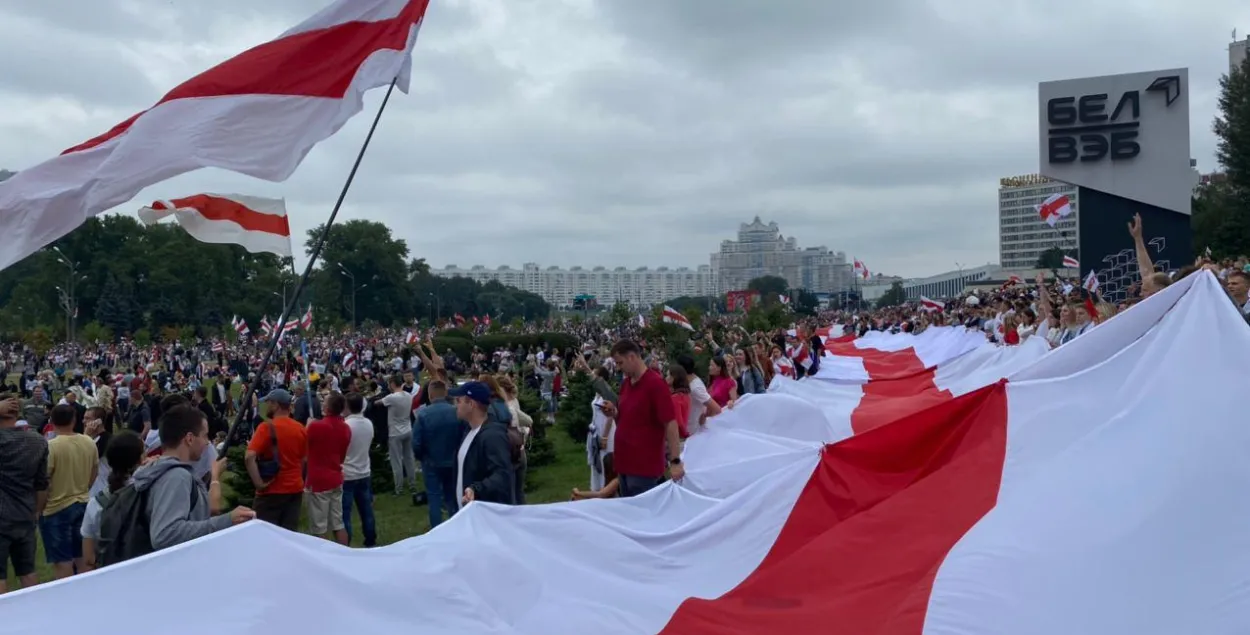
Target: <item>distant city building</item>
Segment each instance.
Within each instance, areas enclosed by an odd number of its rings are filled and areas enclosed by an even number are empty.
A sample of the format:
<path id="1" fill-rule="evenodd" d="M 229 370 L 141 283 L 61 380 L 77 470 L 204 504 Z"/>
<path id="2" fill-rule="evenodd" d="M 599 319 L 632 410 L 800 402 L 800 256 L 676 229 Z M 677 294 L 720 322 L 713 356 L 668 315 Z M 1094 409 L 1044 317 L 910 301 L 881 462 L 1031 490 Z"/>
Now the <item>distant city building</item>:
<path id="1" fill-rule="evenodd" d="M 994 264 L 987 264 L 982 266 L 956 270 L 922 278 L 905 279 L 901 281 L 907 300 L 912 301 L 918 300 L 922 296 L 934 299 L 944 299 L 958 296 L 978 282 L 1003 274 L 1004 268 Z M 864 301 L 873 302 L 882 297 L 891 287 L 895 281 L 874 281 L 861 287 Z"/>
<path id="2" fill-rule="evenodd" d="M 1034 174 L 1000 179 L 999 200 L 999 224 L 1000 264 L 1007 269 L 1025 269 L 1033 267 L 1041 253 L 1056 246 L 1073 251 L 1079 243 L 1077 218 L 1079 214 L 1078 190 L 1075 186 Z M 1040 218 L 1037 206 L 1054 194 L 1066 195 L 1069 199 L 1073 213 L 1057 222 L 1054 229 Z"/>
<path id="3" fill-rule="evenodd" d="M 1233 69 L 1237 68 L 1245 61 L 1250 50 L 1250 36 L 1241 41 L 1234 41 L 1229 48 L 1229 64 L 1230 74 Z"/>
<path id="4" fill-rule="evenodd" d="M 600 266 L 587 269 L 580 267 L 565 269 L 553 266 L 544 268 L 534 263 L 526 263 L 518 270 L 505 265 L 493 269 L 478 265 L 465 269 L 452 264 L 442 269 L 431 270 L 433 275 L 446 278 L 463 277 L 482 283 L 494 281 L 539 295 L 551 304 L 561 307 L 572 306 L 575 296 L 594 295 L 601 306 L 609 306 L 621 301 L 636 307 L 652 306 L 680 296 L 706 296 L 716 294 L 716 285 L 711 268 L 706 265 L 693 269 L 687 267 L 650 269 L 645 267 L 634 269 L 619 267 L 611 269 Z"/>
<path id="5" fill-rule="evenodd" d="M 816 293 L 835 293 L 851 288 L 852 268 L 843 252 L 832 252 L 823 246 L 800 248 L 795 238 L 782 236 L 776 222 L 764 224 L 757 215 L 752 222 L 740 224 L 738 239 L 723 241 L 718 252 L 711 255 L 711 266 L 720 292 L 744 289 L 751 280 L 763 276 L 777 276 L 785 279 L 791 288 L 801 288 Z"/>

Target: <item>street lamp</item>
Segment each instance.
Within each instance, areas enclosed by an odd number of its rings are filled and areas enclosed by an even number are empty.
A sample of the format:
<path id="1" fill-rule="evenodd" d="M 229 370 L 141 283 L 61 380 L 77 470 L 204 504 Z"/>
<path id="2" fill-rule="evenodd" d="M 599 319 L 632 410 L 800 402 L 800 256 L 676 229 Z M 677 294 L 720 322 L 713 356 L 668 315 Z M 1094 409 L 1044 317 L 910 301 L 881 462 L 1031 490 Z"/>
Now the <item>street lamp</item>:
<path id="1" fill-rule="evenodd" d="M 66 313 L 66 330 L 67 340 L 72 341 L 74 337 L 74 324 L 78 307 L 75 294 L 77 283 L 86 279 L 85 275 L 79 276 L 78 271 L 79 263 L 70 260 L 56 245 L 51 248 L 57 256 L 58 260 L 68 268 L 69 272 L 67 286 L 63 289 L 57 286 L 60 296 L 60 303 Z"/>
<path id="2" fill-rule="evenodd" d="M 358 288 L 364 288 L 367 284 L 360 287 L 356 287 L 356 281 L 355 277 L 342 263 L 338 263 L 338 266 L 343 275 L 349 278 L 351 289 L 351 304 L 352 326 L 354 330 L 357 322 L 356 303 L 356 295 Z"/>

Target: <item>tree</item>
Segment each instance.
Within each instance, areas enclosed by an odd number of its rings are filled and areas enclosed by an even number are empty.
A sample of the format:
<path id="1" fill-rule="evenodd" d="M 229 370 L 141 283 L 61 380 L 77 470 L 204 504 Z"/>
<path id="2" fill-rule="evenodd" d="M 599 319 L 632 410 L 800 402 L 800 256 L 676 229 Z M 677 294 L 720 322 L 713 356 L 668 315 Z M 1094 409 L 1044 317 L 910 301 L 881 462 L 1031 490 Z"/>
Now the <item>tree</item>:
<path id="1" fill-rule="evenodd" d="M 815 294 L 804 289 L 799 289 L 791 299 L 791 309 L 796 313 L 807 315 L 814 315 L 819 308 L 820 301 Z"/>
<path id="2" fill-rule="evenodd" d="M 1040 253 L 1034 267 L 1040 269 L 1056 270 L 1064 267 L 1064 259 L 1066 254 L 1062 248 L 1058 246 L 1053 246 Z"/>
<path id="3" fill-rule="evenodd" d="M 1250 58 L 1221 79 L 1221 92 L 1218 102 L 1219 112 L 1212 126 L 1217 138 L 1217 158 L 1225 173 L 1226 181 L 1202 186 L 1195 193 L 1192 223 L 1194 231 L 1194 249 L 1199 253 L 1209 247 L 1217 257 L 1242 255 L 1250 253 Z"/>
<path id="4" fill-rule="evenodd" d="M 357 219 L 334 225 L 327 238 L 319 264 L 312 277 L 313 302 L 319 315 L 333 323 L 351 323 L 354 300 L 356 323 L 372 320 L 388 325 L 406 322 L 413 314 L 412 298 L 407 289 L 410 272 L 420 268 L 421 261 L 409 261 L 406 241 L 392 237 L 391 229 L 381 222 Z M 310 255 L 325 228 L 321 225 L 309 231 L 306 252 Z"/>
<path id="5" fill-rule="evenodd" d="M 784 278 L 777 276 L 767 275 L 750 280 L 747 286 L 748 290 L 759 292 L 762 298 L 770 295 L 781 295 L 786 294 L 789 288 L 788 282 Z"/>
<path id="6" fill-rule="evenodd" d="M 622 302 L 618 302 L 614 304 L 605 317 L 608 324 L 623 324 L 633 318 L 633 312 L 627 303 Z"/>
<path id="7" fill-rule="evenodd" d="M 906 302 L 906 293 L 901 282 L 895 281 L 882 297 L 879 298 L 876 304 L 876 308 L 882 308 L 900 305 Z"/>

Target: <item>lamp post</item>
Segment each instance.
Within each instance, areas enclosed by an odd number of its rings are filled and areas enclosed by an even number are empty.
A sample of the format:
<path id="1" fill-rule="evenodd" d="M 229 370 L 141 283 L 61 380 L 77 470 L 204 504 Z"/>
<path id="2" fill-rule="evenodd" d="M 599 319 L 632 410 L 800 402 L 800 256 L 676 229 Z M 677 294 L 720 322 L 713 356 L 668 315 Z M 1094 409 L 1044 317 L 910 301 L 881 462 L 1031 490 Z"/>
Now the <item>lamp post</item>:
<path id="1" fill-rule="evenodd" d="M 352 328 L 355 329 L 357 317 L 356 310 L 356 295 L 357 289 L 355 276 L 341 263 L 337 263 L 342 274 L 349 278 L 351 294 L 350 307 L 352 318 Z"/>
<path id="2" fill-rule="evenodd" d="M 74 339 L 74 324 L 78 307 L 75 293 L 78 282 L 86 279 L 86 275 L 80 276 L 78 272 L 78 267 L 80 263 L 72 261 L 57 247 L 53 246 L 52 248 L 60 262 L 68 267 L 69 273 L 66 288 L 57 287 L 60 297 L 60 303 L 66 313 L 66 331 L 67 339 L 71 341 Z"/>

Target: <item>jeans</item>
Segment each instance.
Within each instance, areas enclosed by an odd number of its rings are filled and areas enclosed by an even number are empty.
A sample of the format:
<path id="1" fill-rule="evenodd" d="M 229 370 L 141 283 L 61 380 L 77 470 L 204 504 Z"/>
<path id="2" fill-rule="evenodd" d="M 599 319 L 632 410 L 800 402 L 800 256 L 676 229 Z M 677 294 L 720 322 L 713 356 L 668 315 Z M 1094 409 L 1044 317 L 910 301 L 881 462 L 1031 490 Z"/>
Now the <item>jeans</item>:
<path id="1" fill-rule="evenodd" d="M 663 477 L 644 477 L 622 474 L 618 474 L 618 497 L 631 497 L 643 494 L 660 485 L 663 481 Z"/>
<path id="2" fill-rule="evenodd" d="M 75 503 L 52 514 L 41 517 L 39 524 L 43 540 L 46 560 L 49 564 L 68 562 L 83 557 L 81 529 L 87 503 Z"/>
<path id="3" fill-rule="evenodd" d="M 388 439 L 388 449 L 389 461 L 392 469 L 396 494 L 400 492 L 406 483 L 415 490 L 416 477 L 415 460 L 412 444 L 412 431 L 401 435 L 391 435 Z"/>
<path id="4" fill-rule="evenodd" d="M 453 466 L 449 467 L 437 467 L 426 460 L 423 464 L 423 473 L 427 495 L 428 510 L 431 529 L 443 522 L 443 512 L 445 507 L 448 519 L 458 511 L 460 497 L 456 491 L 457 468 Z"/>
<path id="5" fill-rule="evenodd" d="M 359 507 L 364 538 L 364 547 L 375 547 L 377 542 L 376 525 L 373 507 L 373 496 L 371 488 L 371 477 L 344 481 L 342 498 L 343 518 L 350 545 L 352 534 L 352 526 L 351 517 L 353 502 Z"/>

